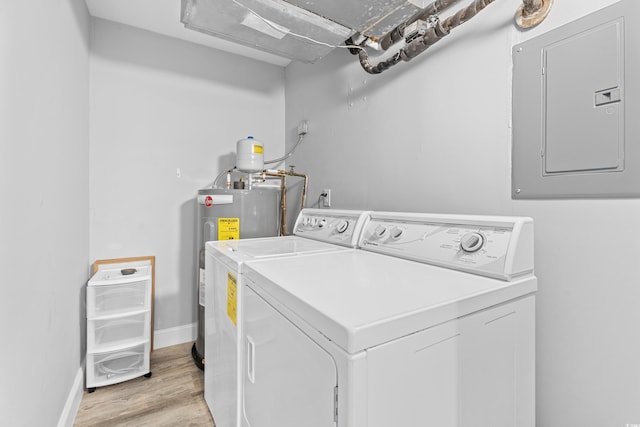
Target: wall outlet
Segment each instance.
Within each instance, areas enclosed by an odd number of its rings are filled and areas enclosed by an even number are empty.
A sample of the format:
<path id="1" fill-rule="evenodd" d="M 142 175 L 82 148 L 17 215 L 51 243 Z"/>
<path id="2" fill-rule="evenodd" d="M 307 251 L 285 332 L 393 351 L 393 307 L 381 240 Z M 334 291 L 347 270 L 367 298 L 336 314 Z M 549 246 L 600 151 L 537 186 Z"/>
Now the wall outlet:
<path id="1" fill-rule="evenodd" d="M 331 189 L 323 189 L 323 195 L 324 193 L 323 202 L 323 206 L 326 207 L 330 207 L 331 205 Z"/>

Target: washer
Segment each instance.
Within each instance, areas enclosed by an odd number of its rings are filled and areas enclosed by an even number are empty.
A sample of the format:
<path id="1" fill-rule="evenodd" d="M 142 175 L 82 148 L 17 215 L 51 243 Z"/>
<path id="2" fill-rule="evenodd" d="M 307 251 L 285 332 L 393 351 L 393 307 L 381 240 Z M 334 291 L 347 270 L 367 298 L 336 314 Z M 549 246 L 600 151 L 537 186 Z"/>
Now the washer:
<path id="1" fill-rule="evenodd" d="M 245 292 L 243 337 L 247 354 L 243 369 L 243 427 L 362 427 L 423 426 L 534 427 L 534 335 L 536 278 L 533 273 L 533 221 L 528 218 L 388 213 L 372 213 L 361 235 L 360 250 L 248 262 L 244 269 Z"/>
<path id="2" fill-rule="evenodd" d="M 214 418 L 217 427 L 236 427 L 240 425 L 241 393 L 240 361 L 244 359 L 241 347 L 243 283 L 242 275 L 244 263 L 249 260 L 291 257 L 306 254 L 353 250 L 357 243 L 366 215 L 364 211 L 313 209 L 303 209 L 297 218 L 293 236 L 217 241 L 206 242 L 205 267 L 205 358 L 206 362 L 204 390 L 205 399 Z"/>

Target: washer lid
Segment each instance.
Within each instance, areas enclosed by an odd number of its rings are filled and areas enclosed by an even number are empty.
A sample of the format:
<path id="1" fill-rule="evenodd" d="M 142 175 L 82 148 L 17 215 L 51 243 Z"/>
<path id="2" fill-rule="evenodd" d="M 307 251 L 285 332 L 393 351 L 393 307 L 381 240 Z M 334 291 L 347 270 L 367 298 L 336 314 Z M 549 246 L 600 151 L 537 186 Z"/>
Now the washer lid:
<path id="1" fill-rule="evenodd" d="M 252 261 L 245 264 L 244 275 L 246 284 L 283 312 L 292 311 L 301 319 L 291 319 L 294 323 L 300 321 L 306 322 L 349 353 L 354 353 L 430 327 L 536 291 L 538 282 L 533 275 L 509 282 L 360 250 L 306 255 L 293 258 Z"/>
<path id="2" fill-rule="evenodd" d="M 206 243 L 207 252 L 211 253 L 214 257 L 219 259 L 228 264 L 240 264 L 247 261 L 259 259 L 300 255 L 300 254 L 347 250 L 340 246 L 327 243 L 294 236 L 284 236 L 282 237 L 273 237 L 235 240 L 213 241 Z"/>

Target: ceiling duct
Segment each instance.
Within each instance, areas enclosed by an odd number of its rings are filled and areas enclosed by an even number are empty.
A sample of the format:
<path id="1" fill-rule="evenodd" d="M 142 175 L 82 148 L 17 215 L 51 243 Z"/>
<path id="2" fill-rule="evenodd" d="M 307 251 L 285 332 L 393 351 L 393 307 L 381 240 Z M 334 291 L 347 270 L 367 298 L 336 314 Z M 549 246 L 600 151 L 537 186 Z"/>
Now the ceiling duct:
<path id="1" fill-rule="evenodd" d="M 369 38 L 378 39 L 425 7 L 431 0 L 228 0 L 182 0 L 181 20 L 185 27 L 298 61 L 312 63 L 326 55 L 336 46 L 344 46 L 344 41 L 357 33 Z"/>

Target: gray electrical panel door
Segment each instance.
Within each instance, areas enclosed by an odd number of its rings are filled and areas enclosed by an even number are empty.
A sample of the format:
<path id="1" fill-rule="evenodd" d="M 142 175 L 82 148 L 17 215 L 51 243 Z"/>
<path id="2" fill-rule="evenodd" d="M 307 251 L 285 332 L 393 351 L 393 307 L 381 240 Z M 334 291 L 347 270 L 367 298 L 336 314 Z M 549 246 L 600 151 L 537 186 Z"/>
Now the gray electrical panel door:
<path id="1" fill-rule="evenodd" d="M 594 197 L 628 197 L 640 195 L 640 136 L 638 120 L 630 119 L 639 115 L 638 102 L 640 98 L 640 64 L 637 53 L 640 48 L 640 2 L 636 0 L 625 0 L 516 46 L 513 50 L 513 123 L 512 198 Z"/>
<path id="2" fill-rule="evenodd" d="M 621 169 L 624 132 L 621 128 L 624 122 L 621 112 L 623 105 L 621 101 L 623 90 L 621 86 L 622 62 L 621 44 L 622 40 L 622 19 L 580 33 L 543 49 L 545 110 L 544 122 L 545 130 L 544 174 Z"/>

